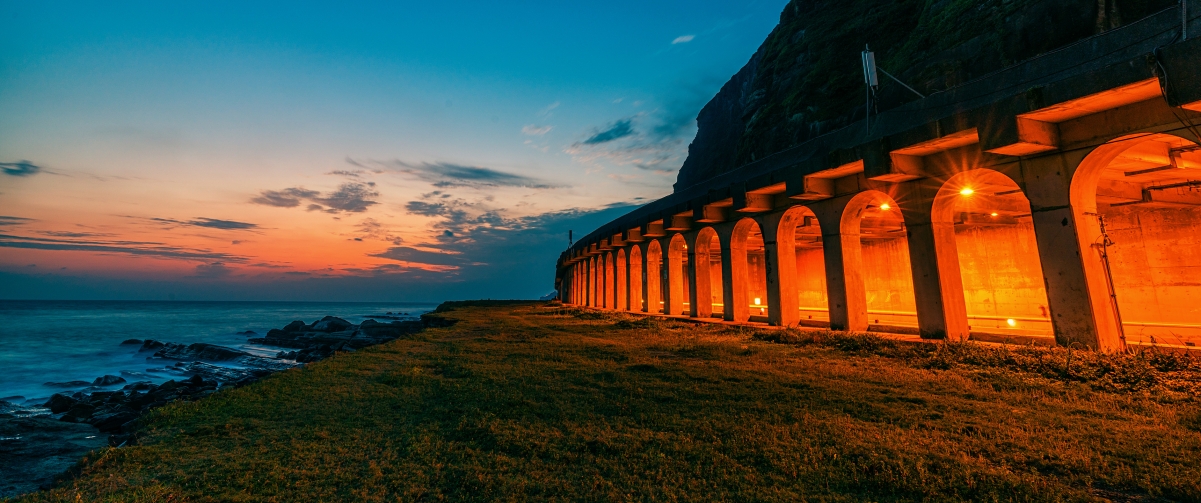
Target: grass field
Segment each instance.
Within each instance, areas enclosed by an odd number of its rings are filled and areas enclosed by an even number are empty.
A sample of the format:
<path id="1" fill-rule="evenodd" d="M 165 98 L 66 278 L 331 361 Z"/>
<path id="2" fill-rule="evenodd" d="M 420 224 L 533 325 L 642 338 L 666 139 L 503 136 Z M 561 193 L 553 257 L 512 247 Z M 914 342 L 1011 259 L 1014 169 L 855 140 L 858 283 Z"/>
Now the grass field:
<path id="1" fill-rule="evenodd" d="M 245 388 L 224 391 L 200 402 L 171 404 L 149 414 L 140 446 L 96 451 L 80 465 L 78 478 L 16 501 L 844 501 L 1201 501 L 1201 404 L 1197 392 L 1201 366 L 1188 356 L 1152 353 L 1114 357 L 1065 350 L 967 345 L 905 345 L 870 336 L 815 332 L 765 331 L 587 312 L 539 304 L 457 308 L 442 315 L 459 323 L 278 374 Z"/>

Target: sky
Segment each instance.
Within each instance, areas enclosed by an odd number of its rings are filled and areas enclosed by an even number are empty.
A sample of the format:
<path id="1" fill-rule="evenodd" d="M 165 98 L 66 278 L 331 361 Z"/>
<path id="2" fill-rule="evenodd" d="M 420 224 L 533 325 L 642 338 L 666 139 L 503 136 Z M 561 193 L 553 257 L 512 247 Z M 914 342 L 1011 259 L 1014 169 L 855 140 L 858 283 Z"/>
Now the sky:
<path id="1" fill-rule="evenodd" d="M 785 1 L 460 2 L 315 3 L 305 2 L 0 2 L 0 190 L 0 299 L 413 301 L 485 298 L 535 298 L 553 291 L 555 258 L 568 246 L 568 230 L 582 236 L 635 207 L 670 193 L 702 106 L 744 65 L 777 23 Z"/>

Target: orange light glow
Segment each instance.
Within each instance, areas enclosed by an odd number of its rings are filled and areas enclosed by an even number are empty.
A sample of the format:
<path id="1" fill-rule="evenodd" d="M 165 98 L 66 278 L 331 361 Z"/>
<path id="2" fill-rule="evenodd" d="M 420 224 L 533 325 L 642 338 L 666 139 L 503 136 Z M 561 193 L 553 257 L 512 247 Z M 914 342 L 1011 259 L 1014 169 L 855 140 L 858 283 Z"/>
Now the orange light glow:
<path id="1" fill-rule="evenodd" d="M 1015 320 L 1011 318 L 1006 320 L 1008 325 L 1011 327 L 1015 327 L 1016 325 L 1016 320 Z"/>
<path id="2" fill-rule="evenodd" d="M 974 192 L 973 188 L 968 187 L 964 187 L 960 192 L 961 195 L 968 196 L 972 195 Z"/>
<path id="3" fill-rule="evenodd" d="M 884 203 L 879 206 L 880 210 L 887 211 L 891 209 L 891 207 L 888 203 Z"/>
<path id="4" fill-rule="evenodd" d="M 998 213 L 997 212 L 993 212 L 990 214 L 993 218 L 994 217 L 998 216 Z"/>
<path id="5" fill-rule="evenodd" d="M 761 305 L 761 298 L 754 298 L 754 305 Z"/>

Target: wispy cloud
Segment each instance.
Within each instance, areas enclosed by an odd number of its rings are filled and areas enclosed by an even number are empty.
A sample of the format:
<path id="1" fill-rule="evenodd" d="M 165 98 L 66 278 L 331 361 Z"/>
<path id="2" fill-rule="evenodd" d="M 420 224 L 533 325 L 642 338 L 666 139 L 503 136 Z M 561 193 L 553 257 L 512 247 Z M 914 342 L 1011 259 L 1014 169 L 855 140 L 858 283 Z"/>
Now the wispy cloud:
<path id="1" fill-rule="evenodd" d="M 369 207 L 379 203 L 371 199 L 381 195 L 370 187 L 375 184 L 368 184 L 353 182 L 340 185 L 338 189 L 324 196 L 318 191 L 296 187 L 283 189 L 278 191 L 268 190 L 261 191 L 259 195 L 251 199 L 251 203 L 277 207 L 290 208 L 299 206 L 306 201 L 310 203 L 306 208 L 311 211 L 324 211 L 330 213 L 344 212 L 355 213 L 365 212 Z"/>
<path id="2" fill-rule="evenodd" d="M 111 240 L 55 239 L 0 234 L 0 247 L 30 249 L 68 251 L 84 251 L 98 253 L 110 253 L 137 256 L 146 256 L 167 259 L 233 262 L 246 262 L 245 258 L 228 254 L 201 249 L 192 249 L 167 245 L 163 243 Z"/>
<path id="3" fill-rule="evenodd" d="M 538 116 L 543 117 L 547 117 L 552 115 L 553 111 L 558 108 L 562 104 L 557 101 L 550 104 L 538 112 Z"/>
<path id="4" fill-rule="evenodd" d="M 671 43 L 673 45 L 690 42 L 695 38 L 695 35 L 683 35 L 674 39 Z"/>
<path id="5" fill-rule="evenodd" d="M 19 225 L 35 221 L 34 219 L 26 218 L 22 217 L 8 216 L 0 216 L 0 226 L 8 226 Z"/>
<path id="6" fill-rule="evenodd" d="M 211 262 L 213 263 L 200 264 L 195 267 L 195 276 L 202 278 L 210 278 L 214 279 L 219 278 L 223 278 L 230 275 L 233 270 L 225 265 L 223 262 Z"/>
<path id="7" fill-rule="evenodd" d="M 257 224 L 227 220 L 214 219 L 202 217 L 198 217 L 194 219 L 185 221 L 166 218 L 151 218 L 150 220 L 156 222 L 173 225 L 184 226 L 190 226 L 217 229 L 226 230 L 245 230 L 258 228 Z"/>
<path id="8" fill-rule="evenodd" d="M 624 119 L 615 122 L 602 131 L 597 132 L 581 143 L 586 145 L 594 145 L 609 142 L 635 134 L 632 125 L 632 119 Z"/>
<path id="9" fill-rule="evenodd" d="M 445 162 L 408 162 L 399 160 L 385 161 L 360 161 L 348 159 L 352 164 L 360 166 L 369 164 L 386 168 L 390 171 L 410 176 L 429 183 L 436 188 L 463 187 L 516 187 L 540 189 L 562 188 L 563 186 L 536 178 L 485 167 L 470 166 Z"/>
<path id="10" fill-rule="evenodd" d="M 539 126 L 532 124 L 528 124 L 530 125 L 525 125 L 522 129 L 522 133 L 527 135 L 534 136 L 541 136 L 546 134 L 550 132 L 553 128 L 553 126 Z"/>
<path id="11" fill-rule="evenodd" d="M 40 166 L 34 164 L 30 161 L 26 160 L 22 160 L 17 162 L 0 163 L 0 170 L 4 175 L 20 177 L 25 177 L 34 175 L 43 170 Z"/>

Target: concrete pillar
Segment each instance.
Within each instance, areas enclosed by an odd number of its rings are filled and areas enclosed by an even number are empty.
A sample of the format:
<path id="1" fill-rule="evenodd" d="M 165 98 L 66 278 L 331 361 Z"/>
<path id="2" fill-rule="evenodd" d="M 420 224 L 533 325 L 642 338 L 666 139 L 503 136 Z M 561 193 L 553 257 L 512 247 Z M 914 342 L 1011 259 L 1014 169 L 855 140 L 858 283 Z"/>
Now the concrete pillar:
<path id="1" fill-rule="evenodd" d="M 616 303 L 615 305 L 617 310 L 627 311 L 631 308 L 628 303 L 629 278 L 628 271 L 628 258 L 625 249 L 619 249 L 616 254 L 617 257 L 615 270 L 616 280 Z"/>
<path id="2" fill-rule="evenodd" d="M 687 254 L 688 258 L 689 290 L 689 317 L 708 318 L 712 316 L 712 299 L 713 295 L 710 256 L 711 239 L 717 238 L 711 228 L 704 228 L 699 231 L 684 234 L 688 247 Z"/>
<path id="3" fill-rule="evenodd" d="M 830 325 L 833 330 L 866 331 L 868 326 L 865 289 L 862 274 L 863 265 L 860 244 L 860 238 L 857 225 L 852 229 L 843 229 L 843 214 L 853 196 L 844 196 L 814 203 L 810 206 L 818 220 L 822 232 L 823 250 L 826 272 Z"/>
<path id="4" fill-rule="evenodd" d="M 644 266 L 644 254 L 640 246 L 636 245 L 631 247 L 628 258 L 629 262 L 629 283 L 630 287 L 628 300 L 630 311 L 641 312 L 645 311 L 643 303 L 645 289 Z"/>
<path id="5" fill-rule="evenodd" d="M 663 240 L 657 238 L 648 241 L 647 251 L 644 255 L 645 272 L 646 312 L 651 313 L 662 313 L 661 303 L 663 299 L 662 291 L 663 283 L 664 259 L 666 255 L 663 251 Z"/>
<path id="6" fill-rule="evenodd" d="M 682 236 L 675 234 L 670 239 L 664 238 L 665 245 L 664 254 L 666 258 L 667 280 L 667 287 L 665 291 L 665 306 L 666 314 L 673 315 L 684 315 L 684 300 L 687 294 L 685 290 L 683 276 L 686 272 L 683 266 L 688 251 L 682 246 L 685 242 Z"/>
<path id="7" fill-rule="evenodd" d="M 749 320 L 749 309 L 747 305 L 746 284 L 747 268 L 745 242 L 741 248 L 741 261 L 739 252 L 733 238 L 734 227 L 725 225 L 718 233 L 718 237 L 722 251 L 722 276 L 723 319 L 729 321 L 739 321 L 744 322 Z"/>
<path id="8" fill-rule="evenodd" d="M 904 218 L 920 335 L 924 338 L 966 341 L 969 336 L 966 306 L 955 238 L 954 222 L 932 222 L 931 214 L 935 198 L 942 184 L 936 179 L 924 179 L 902 184 L 895 200 Z"/>
<path id="9" fill-rule="evenodd" d="M 778 326 L 794 326 L 800 322 L 794 235 L 796 223 L 794 215 L 801 214 L 802 210 L 798 209 L 790 210 L 786 219 L 785 212 L 762 215 L 755 217 L 763 236 L 765 247 L 766 289 L 769 323 Z"/>
<path id="10" fill-rule="evenodd" d="M 603 289 L 602 298 L 602 303 L 601 307 L 605 309 L 613 309 L 614 305 L 613 298 L 614 288 L 613 273 L 614 259 L 611 252 L 606 252 L 603 254 L 604 262 L 604 266 L 601 272 Z"/>
<path id="11" fill-rule="evenodd" d="M 1023 160 L 1022 173 L 1031 208 L 1034 229 L 1042 266 L 1053 329 L 1058 344 L 1096 348 L 1108 352 L 1123 350 L 1125 345 L 1120 335 L 1115 308 L 1109 294 L 1108 281 L 1099 251 L 1094 245 L 1100 234 L 1095 208 L 1073 207 L 1071 176 L 1084 160 L 1086 152 L 1067 152 Z M 1080 190 L 1096 191 L 1094 183 Z"/>

